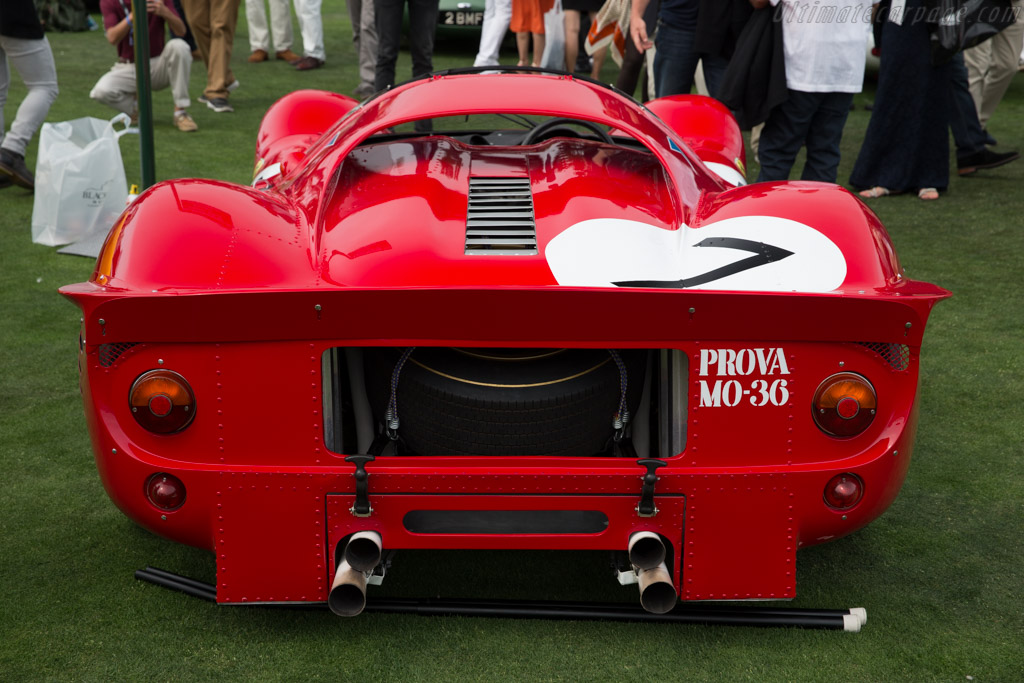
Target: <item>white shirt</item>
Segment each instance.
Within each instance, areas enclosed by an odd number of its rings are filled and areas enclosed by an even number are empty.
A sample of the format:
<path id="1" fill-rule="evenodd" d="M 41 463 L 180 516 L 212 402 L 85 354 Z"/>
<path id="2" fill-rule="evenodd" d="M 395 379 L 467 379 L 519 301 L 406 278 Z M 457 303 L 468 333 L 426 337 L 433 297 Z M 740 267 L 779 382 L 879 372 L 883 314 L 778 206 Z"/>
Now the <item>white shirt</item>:
<path id="1" fill-rule="evenodd" d="M 868 36 L 871 29 L 871 7 L 877 0 L 770 0 L 773 7 L 782 1 L 782 27 L 787 84 L 789 89 L 806 92 L 860 92 L 862 88 Z"/>

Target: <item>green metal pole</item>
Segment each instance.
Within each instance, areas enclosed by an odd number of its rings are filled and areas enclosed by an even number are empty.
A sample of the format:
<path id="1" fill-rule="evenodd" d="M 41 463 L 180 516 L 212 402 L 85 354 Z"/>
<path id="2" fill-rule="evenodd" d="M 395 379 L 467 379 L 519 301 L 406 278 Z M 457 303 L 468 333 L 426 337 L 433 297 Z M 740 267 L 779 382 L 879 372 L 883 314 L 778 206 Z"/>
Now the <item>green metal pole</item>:
<path id="1" fill-rule="evenodd" d="M 141 174 L 143 191 L 155 183 L 155 165 L 152 103 L 150 73 L 149 22 L 147 14 L 146 0 L 132 0 L 133 14 L 133 32 L 137 85 L 137 100 L 139 116 Z"/>

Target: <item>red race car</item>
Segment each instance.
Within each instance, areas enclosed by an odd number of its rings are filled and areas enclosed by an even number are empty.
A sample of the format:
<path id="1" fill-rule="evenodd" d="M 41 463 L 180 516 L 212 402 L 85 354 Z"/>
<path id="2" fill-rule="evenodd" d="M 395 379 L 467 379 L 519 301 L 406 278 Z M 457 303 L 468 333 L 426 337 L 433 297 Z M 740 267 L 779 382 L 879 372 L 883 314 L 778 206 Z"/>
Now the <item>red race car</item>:
<path id="1" fill-rule="evenodd" d="M 603 84 L 552 73 L 480 73 L 468 70 L 431 75 L 362 101 L 319 91 L 295 91 L 272 106 L 260 126 L 253 186 L 198 179 L 163 181 L 141 194 L 112 229 L 90 280 L 60 290 L 83 310 L 79 360 L 82 393 L 98 469 L 109 496 L 134 521 L 168 539 L 208 549 L 217 555 L 216 600 L 223 603 L 325 602 L 341 615 L 361 612 L 367 589 L 399 549 L 598 549 L 617 552 L 620 580 L 639 582 L 642 607 L 664 613 L 681 601 L 792 599 L 797 549 L 847 535 L 880 515 L 897 495 L 912 457 L 920 349 L 928 312 L 948 291 L 905 278 L 889 236 L 874 214 L 842 187 L 800 181 L 745 185 L 743 139 L 728 111 L 711 99 L 679 95 L 642 105 Z"/>

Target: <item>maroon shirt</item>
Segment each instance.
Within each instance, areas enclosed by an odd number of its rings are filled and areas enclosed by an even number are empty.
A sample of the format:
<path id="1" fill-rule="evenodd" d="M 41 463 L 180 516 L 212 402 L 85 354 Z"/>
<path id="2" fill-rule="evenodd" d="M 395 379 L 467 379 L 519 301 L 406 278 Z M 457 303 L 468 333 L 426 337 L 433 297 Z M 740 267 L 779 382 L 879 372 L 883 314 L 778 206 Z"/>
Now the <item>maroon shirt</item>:
<path id="1" fill-rule="evenodd" d="M 126 9 L 130 12 L 132 8 L 131 0 L 118 0 L 100 0 L 100 10 L 102 14 L 105 29 L 109 29 L 121 22 L 127 14 Z M 149 14 L 149 37 L 150 57 L 155 58 L 162 54 L 165 44 L 165 23 L 163 19 L 154 14 Z M 127 36 L 117 46 L 119 58 L 134 63 L 134 46 Z M 171 0 L 162 0 L 175 16 L 178 16 Z M 136 31 L 138 27 L 133 24 L 132 31 Z"/>

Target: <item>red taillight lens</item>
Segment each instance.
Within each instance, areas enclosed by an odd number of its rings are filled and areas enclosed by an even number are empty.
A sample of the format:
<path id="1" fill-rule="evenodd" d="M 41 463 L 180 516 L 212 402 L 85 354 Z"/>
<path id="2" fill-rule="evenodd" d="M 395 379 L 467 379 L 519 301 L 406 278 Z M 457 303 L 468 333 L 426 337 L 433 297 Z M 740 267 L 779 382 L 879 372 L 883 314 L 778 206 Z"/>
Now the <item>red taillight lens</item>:
<path id="1" fill-rule="evenodd" d="M 178 509 L 185 501 L 186 492 L 184 484 L 175 476 L 165 473 L 153 474 L 147 481 L 145 488 L 148 499 L 155 507 L 165 511 L 172 511 Z"/>
<path id="2" fill-rule="evenodd" d="M 166 434 L 177 432 L 188 426 L 195 414 L 195 398 L 190 386 L 180 374 L 167 370 L 151 370 L 140 376 L 133 385 L 130 394 L 130 406 L 134 418 L 144 428 L 155 433 Z"/>
<path id="3" fill-rule="evenodd" d="M 824 492 L 824 500 L 830 507 L 841 510 L 846 510 L 855 506 L 862 498 L 864 489 L 862 480 L 854 474 L 846 473 L 835 476 L 829 480 Z"/>
<path id="4" fill-rule="evenodd" d="M 812 409 L 815 422 L 827 434 L 839 437 L 848 437 L 856 435 L 864 431 L 874 419 L 877 403 L 875 391 L 869 382 L 863 377 L 854 373 L 838 373 L 828 378 L 820 384 L 814 395 Z"/>

